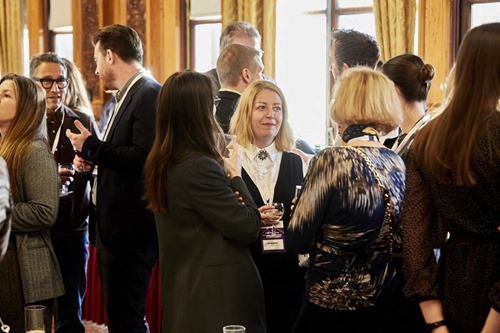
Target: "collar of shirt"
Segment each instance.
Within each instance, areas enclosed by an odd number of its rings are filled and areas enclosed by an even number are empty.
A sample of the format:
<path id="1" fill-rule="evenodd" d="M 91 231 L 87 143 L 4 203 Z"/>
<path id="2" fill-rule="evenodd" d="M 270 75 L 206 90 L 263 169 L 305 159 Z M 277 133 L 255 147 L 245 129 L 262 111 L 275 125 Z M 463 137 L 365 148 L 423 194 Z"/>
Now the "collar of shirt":
<path id="1" fill-rule="evenodd" d="M 241 95 L 241 93 L 235 90 L 222 88 L 218 90 L 220 91 L 224 91 L 231 92 L 236 94 Z"/>
<path id="2" fill-rule="evenodd" d="M 270 146 L 263 148 L 259 148 L 255 146 L 252 144 L 243 150 L 245 154 L 250 161 L 257 160 L 258 160 L 258 155 L 261 150 L 266 150 L 269 155 L 269 157 L 272 162 L 276 162 L 277 160 L 278 151 L 277 150 L 274 141 Z"/>
<path id="3" fill-rule="evenodd" d="M 125 84 L 120 90 L 116 91 L 115 97 L 117 102 L 119 102 L 123 97 L 132 83 L 133 81 L 134 83 L 135 78 L 144 72 L 145 70 L 144 68 L 140 68 L 138 72 L 131 77 L 129 79 Z"/>

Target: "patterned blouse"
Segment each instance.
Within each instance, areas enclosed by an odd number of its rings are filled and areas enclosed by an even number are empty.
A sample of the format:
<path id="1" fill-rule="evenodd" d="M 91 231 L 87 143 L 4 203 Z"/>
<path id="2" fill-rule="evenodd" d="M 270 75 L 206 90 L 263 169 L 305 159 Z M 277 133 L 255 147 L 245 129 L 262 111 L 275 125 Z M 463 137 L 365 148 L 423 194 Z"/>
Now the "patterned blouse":
<path id="1" fill-rule="evenodd" d="M 368 158 L 374 166 L 382 183 L 389 191 L 393 208 L 393 232 L 390 234 L 388 223 L 384 223 L 385 206 L 382 191 L 368 165 L 358 152 L 342 147 L 334 147 L 323 150 L 313 158 L 288 229 L 289 244 L 301 253 L 309 252 L 310 258 L 306 287 L 309 301 L 324 308 L 339 310 L 356 310 L 373 306 L 386 296 L 394 286 L 396 272 L 389 253 L 390 243 L 392 238 L 394 252 L 399 252 L 401 247 L 400 213 L 404 195 L 405 173 L 404 163 L 396 153 L 387 148 L 369 147 L 358 147 Z"/>

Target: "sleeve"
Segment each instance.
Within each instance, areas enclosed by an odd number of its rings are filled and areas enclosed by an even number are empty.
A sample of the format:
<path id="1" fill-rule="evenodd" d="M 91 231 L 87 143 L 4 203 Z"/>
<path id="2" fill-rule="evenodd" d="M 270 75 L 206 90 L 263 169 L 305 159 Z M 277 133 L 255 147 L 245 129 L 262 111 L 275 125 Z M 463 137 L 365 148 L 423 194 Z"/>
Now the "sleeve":
<path id="1" fill-rule="evenodd" d="M 410 298 L 418 301 L 422 301 L 428 299 L 438 298 L 438 273 L 439 267 L 434 250 L 439 235 L 442 234 L 438 221 L 436 209 L 430 187 L 416 164 L 413 157 L 410 152 L 407 161 L 405 204 L 404 202 L 402 223 L 403 233 L 403 245 L 404 271 L 406 282 L 404 289 L 405 294 Z"/>
<path id="2" fill-rule="evenodd" d="M 288 245 L 300 253 L 307 253 L 319 229 L 323 223 L 325 212 L 332 197 L 333 173 L 327 170 L 333 170 L 334 166 L 333 156 L 329 150 L 324 150 L 313 158 L 309 165 L 309 169 L 306 175 L 303 186 L 291 218 L 290 223 L 287 229 L 287 236 Z"/>
<path id="3" fill-rule="evenodd" d="M 22 187 L 20 190 L 24 195 L 24 200 L 19 202 L 15 203 L 12 214 L 12 232 L 32 232 L 50 228 L 55 222 L 58 215 L 60 178 L 58 174 L 56 165 L 53 157 L 45 146 L 34 146 L 25 163 L 25 166 L 20 170 Z"/>
<path id="4" fill-rule="evenodd" d="M 129 111 L 133 114 L 130 132 L 131 140 L 131 144 L 127 145 L 119 145 L 103 141 L 96 135 L 92 135 L 85 140 L 82 150 L 83 158 L 101 166 L 108 168 L 117 170 L 124 169 L 129 170 L 133 168 L 141 171 L 154 140 L 156 112 L 155 111 L 158 91 L 157 87 L 150 86 L 135 93 L 135 99 L 131 103 L 134 110 Z"/>
<path id="5" fill-rule="evenodd" d="M 11 227 L 11 221 L 10 217 L 11 213 L 11 199 L 9 179 L 7 168 L 5 161 L 0 157 L 0 258 L 4 255 L 8 244 Z"/>
<path id="6" fill-rule="evenodd" d="M 250 195 L 246 186 L 241 177 L 234 177 L 229 184 L 221 166 L 214 160 L 210 158 L 199 158 L 194 163 L 192 167 L 191 173 L 188 177 L 188 186 L 193 208 L 226 237 L 235 240 L 249 244 L 255 241 L 258 237 L 260 226 L 260 215 L 257 207 Z M 239 203 L 235 195 L 235 191 L 239 192 L 244 201 L 244 204 Z"/>

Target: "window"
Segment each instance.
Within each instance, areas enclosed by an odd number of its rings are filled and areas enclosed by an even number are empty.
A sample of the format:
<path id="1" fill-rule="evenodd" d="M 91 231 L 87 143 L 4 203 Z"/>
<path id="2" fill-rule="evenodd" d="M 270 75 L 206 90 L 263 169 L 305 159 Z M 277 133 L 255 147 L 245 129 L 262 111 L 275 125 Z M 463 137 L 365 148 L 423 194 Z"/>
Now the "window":
<path id="1" fill-rule="evenodd" d="M 195 70 L 201 72 L 205 72 L 215 68 L 217 59 L 219 54 L 219 37 L 221 33 L 221 25 L 220 20 L 190 20 L 191 41 L 192 41 L 191 47 L 192 53 L 190 67 Z"/>
<path id="2" fill-rule="evenodd" d="M 190 41 L 188 54 L 189 64 L 190 68 L 199 72 L 205 72 L 215 68 L 217 59 L 219 54 L 219 39 L 222 27 L 221 24 L 220 0 L 189 0 L 189 6 L 190 10 L 189 15 L 189 35 L 188 37 Z"/>
<path id="3" fill-rule="evenodd" d="M 373 0 L 277 0 L 276 47 L 276 81 L 285 94 L 289 110 L 289 120 L 294 131 L 295 136 L 306 141 L 313 147 L 318 144 L 323 148 L 327 145 L 327 125 L 329 121 L 330 107 L 330 82 L 329 61 L 330 32 L 332 28 L 351 28 L 375 36 L 375 22 L 373 12 Z"/>
<path id="4" fill-rule="evenodd" d="M 500 22 L 500 0 L 495 2 L 485 3 L 475 3 L 471 4 L 471 27 L 475 27 L 487 23 L 496 22 Z"/>
<path id="5" fill-rule="evenodd" d="M 61 57 L 63 57 L 73 61 L 73 39 L 72 26 L 61 28 L 55 29 L 50 31 L 51 39 L 51 45 L 52 43 L 51 49 L 57 54 Z"/>
<path id="6" fill-rule="evenodd" d="M 453 37 L 452 41 L 453 41 L 452 49 L 454 52 L 451 59 L 453 63 L 460 44 L 467 31 L 472 28 L 482 24 L 494 22 L 500 22 L 500 1 L 496 0 L 455 0 L 453 25 L 452 29 Z"/>

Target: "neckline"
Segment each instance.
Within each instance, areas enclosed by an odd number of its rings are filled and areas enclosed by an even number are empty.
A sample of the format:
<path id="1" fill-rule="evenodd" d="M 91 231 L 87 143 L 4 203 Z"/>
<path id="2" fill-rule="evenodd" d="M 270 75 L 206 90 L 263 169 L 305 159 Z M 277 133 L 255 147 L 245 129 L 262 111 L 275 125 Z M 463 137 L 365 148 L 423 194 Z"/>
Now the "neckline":
<path id="1" fill-rule="evenodd" d="M 388 148 L 379 142 L 366 140 L 358 139 L 353 139 L 349 141 L 349 143 L 345 146 L 360 147 L 365 147 L 384 148 Z"/>

